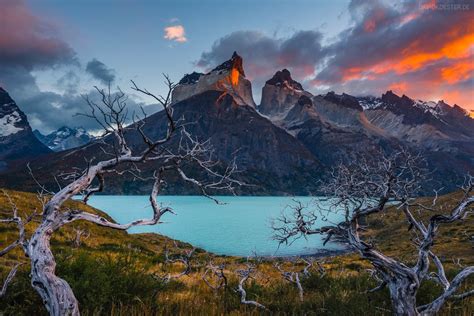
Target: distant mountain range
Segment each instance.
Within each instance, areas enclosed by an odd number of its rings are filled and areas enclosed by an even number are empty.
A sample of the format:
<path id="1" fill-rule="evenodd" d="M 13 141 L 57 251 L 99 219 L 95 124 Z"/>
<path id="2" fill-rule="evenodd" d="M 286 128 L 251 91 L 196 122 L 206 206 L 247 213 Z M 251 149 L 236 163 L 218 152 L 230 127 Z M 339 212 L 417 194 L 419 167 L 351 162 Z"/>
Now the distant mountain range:
<path id="1" fill-rule="evenodd" d="M 444 187 L 445 192 L 453 190 L 466 172 L 474 173 L 474 121 L 467 112 L 457 105 L 451 106 L 443 102 L 427 102 L 396 95 L 389 90 L 380 97 L 359 97 L 331 92 L 315 96 L 304 90 L 303 86 L 292 78 L 288 70 L 277 71 L 266 83 L 262 90 L 262 100 L 258 106 L 254 103 L 251 83 L 245 76 L 242 58 L 234 52 L 232 57 L 208 73 L 192 73 L 183 77 L 173 92 L 172 97 L 174 116 L 190 123 L 187 128 L 195 137 L 204 140 L 209 139 L 215 150 L 215 158 L 225 164 L 236 154 L 240 172 L 237 176 L 250 185 L 241 189 L 241 194 L 313 194 L 318 192 L 318 183 L 330 169 L 340 162 L 355 162 L 360 158 L 373 159 L 379 151 L 389 152 L 402 146 L 423 154 L 426 158 L 433 173 L 434 182 L 425 185 L 421 194 L 430 194 L 434 188 Z M 84 157 L 100 159 L 103 154 L 100 148 L 102 144 L 93 141 L 88 145 L 60 152 L 47 154 L 48 159 L 32 160 L 31 165 L 48 185 L 55 185 L 54 174 L 68 172 L 74 167 L 85 167 Z M 107 191 L 111 193 L 146 193 L 152 183 L 136 181 L 126 177 L 116 177 L 108 184 Z M 30 188 L 34 185 L 20 165 L 15 163 L 0 176 L 0 186 Z M 146 118 L 145 131 L 152 137 L 157 138 L 165 132 L 166 119 L 162 111 Z M 194 193 L 193 188 L 173 178 L 167 182 L 166 192 L 178 194 Z M 141 137 L 132 130 L 127 137 L 134 148 L 141 146 Z M 144 174 L 151 173 L 156 166 L 149 162 L 143 169 Z M 57 139 L 57 133 L 49 139 Z"/>
<path id="2" fill-rule="evenodd" d="M 43 135 L 40 131 L 34 130 L 34 134 L 42 143 L 55 152 L 62 151 L 73 148 L 82 146 L 92 141 L 95 138 L 89 134 L 86 130 L 80 127 L 78 128 L 72 128 L 64 126 L 57 130 L 52 132 L 47 135 Z"/>

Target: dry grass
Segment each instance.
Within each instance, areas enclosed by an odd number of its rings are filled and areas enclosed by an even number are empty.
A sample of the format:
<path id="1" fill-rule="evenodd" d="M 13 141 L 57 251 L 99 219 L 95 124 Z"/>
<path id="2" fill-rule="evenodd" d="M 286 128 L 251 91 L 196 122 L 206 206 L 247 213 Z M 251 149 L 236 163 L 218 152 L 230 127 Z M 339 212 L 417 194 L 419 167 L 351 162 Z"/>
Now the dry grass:
<path id="1" fill-rule="evenodd" d="M 173 241 L 166 237 L 154 234 L 142 234 L 130 235 L 125 232 L 102 228 L 89 223 L 79 222 L 65 227 L 53 235 L 52 246 L 58 262 L 57 274 L 69 281 L 80 303 L 84 315 L 256 315 L 262 312 L 252 307 L 243 306 L 234 290 L 238 281 L 234 271 L 244 266 L 245 259 L 236 257 L 216 256 L 198 249 L 193 259 L 193 271 L 188 275 L 164 285 L 152 277 L 152 273 L 162 274 L 180 271 L 182 266 L 165 264 L 164 247 L 173 247 Z M 309 279 L 304 280 L 305 300 L 301 304 L 296 288 L 283 280 L 271 261 L 264 261 L 258 264 L 258 275 L 247 285 L 248 299 L 258 300 L 276 314 L 335 315 L 390 315 L 390 304 L 387 290 L 367 295 L 364 291 L 376 285 L 365 271 L 371 265 L 354 254 L 348 254 L 323 259 L 327 273 L 322 279 L 316 271 Z M 31 288 L 28 277 L 28 259 L 18 250 L 0 259 L 0 275 L 4 278 L 10 266 L 19 260 L 26 263 L 9 289 L 7 296 L 0 301 L 0 314 L 11 315 L 40 315 L 46 313 L 36 294 Z M 368 238 L 374 238 L 382 250 L 391 255 L 410 262 L 414 253 L 403 217 L 392 210 L 369 220 L 371 230 L 367 232 Z M 472 216 L 465 223 L 449 225 L 441 230 L 439 242 L 435 246 L 435 251 L 446 263 L 450 275 L 461 269 L 451 258 L 461 258 L 461 264 L 472 264 L 474 260 L 473 244 L 468 238 L 474 234 L 474 220 Z M 225 290 L 213 291 L 201 280 L 206 262 L 211 259 L 216 263 L 225 263 L 230 286 Z M 11 191 L 7 191 L 22 212 L 27 214 L 40 206 L 34 194 Z M 473 300 L 448 304 L 441 312 L 445 315 L 472 315 L 474 311 Z M 17 231 L 15 225 L 1 225 L 0 230 L 0 247 L 16 239 Z M 426 302 L 436 296 L 440 290 L 434 283 L 425 283 L 420 291 L 418 299 L 420 303 Z M 75 234 L 74 227 L 90 231 L 90 237 L 84 240 L 79 249 L 70 248 Z M 10 208 L 5 197 L 0 194 L 0 217 L 10 217 Z M 86 208 L 90 212 L 102 213 L 79 202 L 70 201 L 68 207 Z M 455 193 L 439 199 L 446 205 L 452 205 Z M 31 233 L 37 223 L 33 222 L 27 226 L 27 232 Z M 178 242 L 178 247 L 190 249 L 191 245 Z M 472 277 L 463 287 L 474 287 Z M 422 214 L 425 218 L 431 214 Z M 288 261 L 282 264 L 288 266 Z"/>

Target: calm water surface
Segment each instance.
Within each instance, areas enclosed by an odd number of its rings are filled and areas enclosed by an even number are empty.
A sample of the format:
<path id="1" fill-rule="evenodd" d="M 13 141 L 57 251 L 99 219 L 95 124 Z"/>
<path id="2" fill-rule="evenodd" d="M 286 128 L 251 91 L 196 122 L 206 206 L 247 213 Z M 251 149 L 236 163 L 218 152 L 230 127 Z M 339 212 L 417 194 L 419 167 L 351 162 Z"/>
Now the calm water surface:
<path id="1" fill-rule="evenodd" d="M 152 226 L 146 226 L 134 227 L 128 231 L 132 233 L 154 232 L 187 242 L 211 252 L 218 254 L 246 256 L 255 251 L 260 255 L 275 255 L 279 256 L 309 254 L 327 250 L 336 250 L 341 248 L 337 245 L 333 244 L 322 245 L 321 236 L 311 236 L 307 239 L 299 239 L 290 246 L 282 245 L 278 248 L 278 243 L 271 239 L 272 231 L 270 227 L 271 219 L 279 216 L 286 206 L 293 201 L 291 197 L 219 197 L 219 201 L 227 203 L 223 205 L 218 205 L 203 196 L 160 196 L 159 200 L 163 205 L 172 207 L 177 215 L 166 213 L 162 219 L 165 223 Z M 141 218 L 150 218 L 152 213 L 147 196 L 93 196 L 88 204 L 108 213 L 117 222 L 124 223 Z M 339 222 L 342 215 L 331 214 L 328 219 L 332 222 Z M 296 198 L 305 203 L 312 203 L 316 199 L 309 197 Z M 322 221 L 317 224 L 322 225 L 328 224 Z"/>

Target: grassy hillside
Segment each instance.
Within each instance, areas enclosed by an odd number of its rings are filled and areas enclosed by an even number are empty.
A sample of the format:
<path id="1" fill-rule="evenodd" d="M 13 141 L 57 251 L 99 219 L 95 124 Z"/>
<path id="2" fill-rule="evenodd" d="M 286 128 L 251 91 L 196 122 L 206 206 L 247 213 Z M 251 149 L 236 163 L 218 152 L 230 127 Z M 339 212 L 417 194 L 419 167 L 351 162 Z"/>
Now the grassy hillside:
<path id="1" fill-rule="evenodd" d="M 179 264 L 169 264 L 165 262 L 164 248 L 169 248 L 171 254 L 192 248 L 188 244 L 177 242 L 177 248 L 169 238 L 153 234 L 139 234 L 133 235 L 83 222 L 77 222 L 65 227 L 54 235 L 52 245 L 58 262 L 57 273 L 70 283 L 80 303 L 81 312 L 85 315 L 137 315 L 174 314 L 221 315 L 225 313 L 232 315 L 259 314 L 260 310 L 240 304 L 239 297 L 235 290 L 238 281 L 235 271 L 244 266 L 245 258 L 216 256 L 198 249 L 192 259 L 192 270 L 189 275 L 164 283 L 152 276 L 180 272 L 183 267 Z M 327 274 L 322 278 L 314 269 L 312 276 L 302 281 L 305 292 L 304 302 L 299 301 L 297 287 L 283 280 L 273 265 L 274 261 L 266 260 L 258 264 L 258 272 L 247 286 L 248 299 L 256 300 L 265 305 L 271 311 L 284 314 L 333 315 L 391 315 L 388 290 L 370 294 L 364 292 L 376 285 L 365 270 L 371 266 L 354 254 L 321 259 Z M 42 315 L 46 313 L 39 298 L 31 287 L 28 277 L 29 264 L 23 253 L 19 249 L 0 259 L 0 279 L 4 279 L 10 268 L 17 261 L 25 262 L 4 298 L 0 298 L 0 314 L 11 315 Z M 474 215 L 462 224 L 454 224 L 442 229 L 440 241 L 435 246 L 435 251 L 447 264 L 448 275 L 452 275 L 462 268 L 452 258 L 461 258 L 460 264 L 474 264 L 474 250 L 470 236 L 474 235 Z M 368 221 L 373 229 L 366 233 L 379 241 L 380 248 L 393 256 L 401 257 L 411 262 L 413 251 L 403 218 L 394 213 L 387 212 Z M 212 291 L 202 279 L 206 264 L 211 258 L 214 263 L 225 263 L 229 284 L 226 290 Z M 19 208 L 22 215 L 41 207 L 34 194 L 11 191 L 7 191 Z M 449 303 L 441 312 L 445 315 L 472 315 L 474 311 L 474 302 L 466 300 L 461 303 Z M 15 240 L 17 233 L 16 226 L 1 224 L 0 229 L 0 248 Z M 441 289 L 434 283 L 424 283 L 418 298 L 419 303 L 427 302 L 436 296 Z M 74 227 L 91 232 L 78 249 L 71 246 L 75 235 Z M 0 218 L 9 217 L 11 211 L 5 196 L 0 191 Z M 91 212 L 101 212 L 80 203 L 71 201 L 68 206 L 84 208 Z M 446 206 L 451 205 L 456 193 L 440 198 Z M 463 288 L 474 288 L 474 281 L 471 277 Z M 26 227 L 29 234 L 38 222 L 32 222 Z M 281 263 L 287 267 L 293 265 L 289 261 Z"/>

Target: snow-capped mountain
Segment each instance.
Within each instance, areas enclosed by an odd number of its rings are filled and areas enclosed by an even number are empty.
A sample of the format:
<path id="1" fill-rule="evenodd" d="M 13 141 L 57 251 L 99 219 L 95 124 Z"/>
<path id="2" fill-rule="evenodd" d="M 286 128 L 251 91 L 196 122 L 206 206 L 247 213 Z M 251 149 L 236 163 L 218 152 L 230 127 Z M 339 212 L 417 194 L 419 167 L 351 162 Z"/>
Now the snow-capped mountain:
<path id="1" fill-rule="evenodd" d="M 458 105 L 451 106 L 442 101 L 434 102 L 417 100 L 388 91 L 379 97 L 361 97 L 332 92 L 315 96 L 304 90 L 303 86 L 292 78 L 288 70 L 279 71 L 267 81 L 262 91 L 262 102 L 257 109 L 253 100 L 250 81 L 245 78 L 242 58 L 235 53 L 232 57 L 206 74 L 195 72 L 184 76 L 172 94 L 174 116 L 192 124 L 187 125 L 187 131 L 197 138 L 208 140 L 214 149 L 213 158 L 224 163 L 232 160 L 236 153 L 240 180 L 253 185 L 241 189 L 244 194 L 298 194 L 317 193 L 318 180 L 325 176 L 326 172 L 339 163 L 353 163 L 363 159 L 373 159 L 383 152 L 389 152 L 403 147 L 423 155 L 435 181 L 423 183 L 422 194 L 431 194 L 433 189 L 443 188 L 447 191 L 454 190 L 465 174 L 474 172 L 474 120 Z M 103 142 L 93 142 L 76 150 L 49 154 L 47 159 L 37 159 L 35 173 L 52 186 L 57 186 L 53 174 L 72 172 L 71 168 L 86 167 L 88 159 L 100 159 L 108 156 L 100 146 L 113 142 L 112 138 L 105 138 Z M 148 190 L 151 183 L 137 183 L 131 178 L 124 177 L 111 182 L 107 189 L 111 193 L 142 193 Z M 47 136 L 49 145 L 56 150 L 70 148 L 65 139 L 81 139 L 83 132 L 65 128 Z M 158 138 L 166 133 L 166 118 L 162 111 L 147 117 L 144 132 L 154 138 Z M 22 167 L 1 175 L 0 186 L 15 185 L 25 189 L 30 177 Z M 165 193 L 176 194 L 195 193 L 193 189 L 176 180 L 168 183 Z M 144 145 L 139 133 L 130 129 L 126 135 L 132 147 L 139 148 Z M 144 177 L 154 171 L 156 166 L 151 162 L 143 167 Z M 16 122 L 18 116 L 11 111 L 5 121 Z M 15 123 L 7 129 L 12 133 L 22 126 Z"/>
<path id="2" fill-rule="evenodd" d="M 400 97 L 389 90 L 380 97 L 358 97 L 343 93 L 330 92 L 322 95 L 308 97 L 309 92 L 301 91 L 301 85 L 294 85 L 291 89 L 287 88 L 289 82 L 295 82 L 287 72 L 284 77 L 279 73 L 267 82 L 263 90 L 262 102 L 258 109 L 275 124 L 284 129 L 307 147 L 321 163 L 329 167 L 338 162 L 350 163 L 362 157 L 369 159 L 381 151 L 385 152 L 401 147 L 410 148 L 416 152 L 421 152 L 427 160 L 430 168 L 437 171 L 434 177 L 438 184 L 454 189 L 453 184 L 467 172 L 474 172 L 474 121 L 465 110 L 456 105 L 451 106 L 442 101 L 437 102 L 416 100 L 404 95 Z M 432 189 L 427 186 L 428 191 Z"/>
<path id="3" fill-rule="evenodd" d="M 50 150 L 39 141 L 34 136 L 26 116 L 20 109 L 14 101 L 4 89 L 0 87 L 0 170 L 7 169 L 10 163 L 15 160 L 24 160 L 50 152 Z"/>
<path id="4" fill-rule="evenodd" d="M 389 90 L 381 97 L 376 97 L 372 96 L 362 97 L 357 98 L 360 105 L 364 110 L 371 110 L 383 108 L 391 108 L 389 107 L 399 104 L 403 100 L 406 104 L 410 105 L 415 108 L 419 109 L 425 113 L 428 113 L 438 118 L 448 114 L 453 111 L 458 112 L 464 116 L 470 116 L 468 112 L 456 105 L 452 106 L 448 105 L 442 100 L 436 102 L 434 101 L 425 101 L 417 99 L 412 99 L 406 96 L 399 97 Z"/>
<path id="5" fill-rule="evenodd" d="M 54 151 L 61 151 L 77 147 L 79 147 L 88 143 L 94 139 L 86 130 L 80 127 L 78 128 L 71 128 L 64 126 L 57 130 L 47 135 L 43 135 L 37 130 L 34 131 L 35 136 L 44 144 Z"/>

